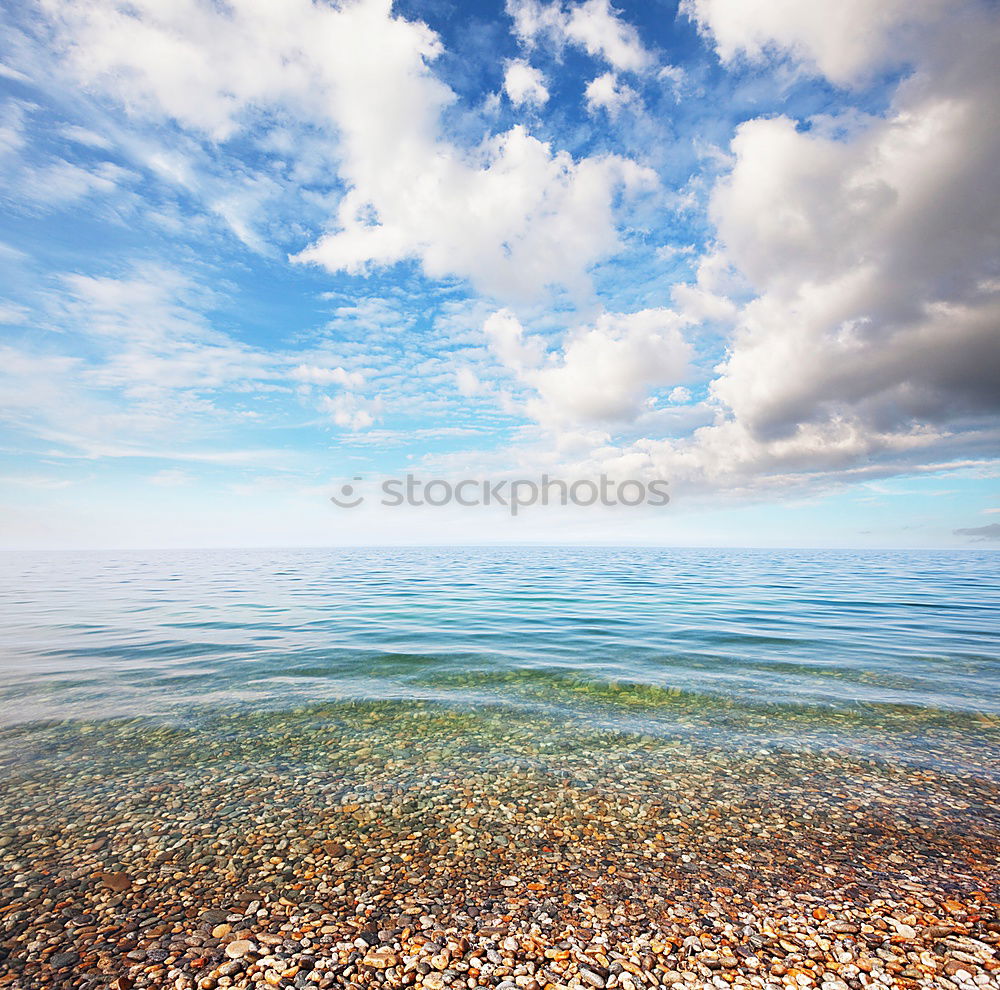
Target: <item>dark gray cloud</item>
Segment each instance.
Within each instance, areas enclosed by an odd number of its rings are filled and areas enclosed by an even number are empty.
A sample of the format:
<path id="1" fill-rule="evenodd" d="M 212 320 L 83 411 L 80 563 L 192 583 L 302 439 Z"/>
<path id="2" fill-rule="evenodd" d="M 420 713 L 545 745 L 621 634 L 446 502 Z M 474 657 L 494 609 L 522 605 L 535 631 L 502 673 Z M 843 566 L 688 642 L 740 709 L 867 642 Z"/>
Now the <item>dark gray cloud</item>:
<path id="1" fill-rule="evenodd" d="M 993 523 L 981 527 L 963 528 L 954 530 L 954 535 L 971 537 L 981 541 L 1000 541 L 1000 523 Z"/>

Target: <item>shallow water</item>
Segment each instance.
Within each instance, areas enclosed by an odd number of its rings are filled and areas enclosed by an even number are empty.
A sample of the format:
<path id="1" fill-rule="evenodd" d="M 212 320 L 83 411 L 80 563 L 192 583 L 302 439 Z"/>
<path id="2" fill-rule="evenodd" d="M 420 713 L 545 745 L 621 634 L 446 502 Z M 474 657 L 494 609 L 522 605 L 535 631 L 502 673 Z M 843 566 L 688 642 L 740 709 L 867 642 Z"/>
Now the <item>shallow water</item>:
<path id="1" fill-rule="evenodd" d="M 0 722 L 175 712 L 179 706 L 243 703 L 266 708 L 345 698 L 419 698 L 450 703 L 528 705 L 655 723 L 682 696 L 718 708 L 811 710 L 815 720 L 848 715 L 922 725 L 929 720 L 989 723 L 1000 711 L 1000 570 L 993 552 L 858 552 L 617 549 L 365 549 L 5 554 L 0 562 Z"/>

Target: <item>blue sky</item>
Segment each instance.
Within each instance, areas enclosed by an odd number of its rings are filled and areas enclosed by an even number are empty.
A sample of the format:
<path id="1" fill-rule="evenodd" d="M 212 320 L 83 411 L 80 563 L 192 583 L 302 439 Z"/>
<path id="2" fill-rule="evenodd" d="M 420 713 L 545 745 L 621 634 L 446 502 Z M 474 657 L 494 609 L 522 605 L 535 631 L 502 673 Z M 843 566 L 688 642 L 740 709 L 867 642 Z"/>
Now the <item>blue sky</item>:
<path id="1" fill-rule="evenodd" d="M 804 5 L 790 0 L 685 0 L 684 4 L 518 0 L 492 4 L 347 2 L 45 0 L 7 6 L 0 57 L 0 275 L 3 546 L 184 546 L 513 541 L 822 546 L 986 546 L 996 539 L 1000 195 L 996 175 L 1000 29 L 995 5 L 974 0 L 862 0 Z M 424 478 L 669 479 L 669 508 L 529 510 L 515 519 L 493 509 L 384 509 L 373 496 L 381 480 L 410 472 Z M 328 500 L 346 481 L 367 494 L 361 509 L 337 510 Z"/>

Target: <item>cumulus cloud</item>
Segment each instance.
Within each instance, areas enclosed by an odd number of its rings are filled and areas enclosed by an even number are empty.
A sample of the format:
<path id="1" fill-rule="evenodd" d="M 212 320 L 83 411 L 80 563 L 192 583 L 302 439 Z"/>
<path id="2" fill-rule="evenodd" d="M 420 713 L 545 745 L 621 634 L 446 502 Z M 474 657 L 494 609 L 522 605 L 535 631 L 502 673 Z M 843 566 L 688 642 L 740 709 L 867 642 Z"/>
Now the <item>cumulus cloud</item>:
<path id="1" fill-rule="evenodd" d="M 784 0 L 684 0 L 683 7 L 728 66 L 741 59 L 822 77 L 839 88 L 879 78 L 878 99 L 844 98 L 852 107 L 803 120 L 770 112 L 740 124 L 725 157 L 711 162 L 708 236 L 681 228 L 642 233 L 648 256 L 658 240 L 699 241 L 690 283 L 615 285 L 639 312 L 565 317 L 571 327 L 557 338 L 526 329 L 552 324 L 522 304 L 554 286 L 586 298 L 591 270 L 622 246 L 620 196 L 655 187 L 654 173 L 620 154 L 574 156 L 520 126 L 481 138 L 465 116 L 454 127 L 456 96 L 434 72 L 442 42 L 426 25 L 394 14 L 387 0 L 161 4 L 158 0 L 41 0 L 63 43 L 65 62 L 89 90 L 113 96 L 140 119 L 173 119 L 187 138 L 221 149 L 247 141 L 337 192 L 321 197 L 329 224 L 317 239 L 301 221 L 298 260 L 353 274 L 411 261 L 436 280 L 465 279 L 484 296 L 474 317 L 435 331 L 457 337 L 482 324 L 491 353 L 506 370 L 505 411 L 523 412 L 550 431 L 560 449 L 589 450 L 595 464 L 621 463 L 718 487 L 924 468 L 988 454 L 995 435 L 1000 369 L 1000 273 L 997 266 L 1000 134 L 990 123 L 1000 79 L 1000 29 L 993 10 L 977 0 L 866 0 L 808 4 Z M 342 352 L 266 355 L 210 328 L 182 285 L 154 279 L 83 280 L 66 279 L 66 324 L 82 313 L 90 339 L 103 338 L 111 356 L 101 367 L 74 364 L 72 373 L 96 388 L 122 388 L 135 397 L 185 389 L 193 412 L 219 382 L 282 388 L 350 431 L 370 427 L 381 414 L 380 400 L 360 396 L 364 381 Z M 592 57 L 587 108 L 612 115 L 654 91 L 655 59 L 609 0 L 508 0 L 523 56 L 506 65 L 503 90 L 516 110 L 545 104 L 549 81 L 526 59 L 531 46 L 572 47 Z M 414 380 L 425 374 L 446 394 L 483 395 L 481 351 L 466 339 L 467 349 L 413 358 Z M 212 190 L 206 201 L 248 245 L 261 242 L 251 218 L 270 193 L 256 172 Z M 400 326 L 397 308 L 365 299 L 337 309 L 333 326 L 387 336 Z M 79 202 L 132 179 L 93 165 L 96 152 L 52 187 Z M 0 142 L 16 157 L 23 149 L 25 108 L 16 106 L 0 123 Z M 185 189 L 196 186 L 171 148 L 148 159 Z M 650 397 L 688 407 L 693 364 L 700 376 L 693 411 L 649 406 Z M 322 132 L 321 153 L 296 157 L 300 136 Z M 678 88 L 684 75 L 668 66 L 659 73 L 663 85 Z M 690 412 L 686 436 L 663 426 Z M 900 83 L 884 72 L 906 66 Z M 636 127 L 636 143 L 653 131 Z"/>
<path id="2" fill-rule="evenodd" d="M 754 118 L 737 127 L 729 167 L 714 188 L 709 209 L 717 240 L 699 262 L 695 282 L 674 287 L 672 320 L 734 328 L 707 392 L 713 420 L 676 439 L 649 437 L 594 452 L 601 464 L 622 460 L 701 485 L 791 484 L 794 479 L 844 479 L 953 463 L 972 463 L 995 447 L 1000 375 L 1000 185 L 995 164 L 1000 158 L 1000 131 L 985 125 L 1000 87 L 1000 21 L 972 2 L 960 18 L 944 12 L 907 50 L 914 70 L 899 83 L 886 113 L 866 115 L 852 110 L 800 122 L 784 116 Z M 543 426 L 583 429 L 601 419 L 642 424 L 640 396 L 651 386 L 667 388 L 683 363 L 664 356 L 684 354 L 683 345 L 647 347 L 648 337 L 623 331 L 629 318 L 619 317 L 617 333 L 600 324 L 566 341 L 561 361 L 530 362 L 508 317 L 492 334 L 494 350 L 537 395 L 525 406 Z M 773 22 L 761 4 L 748 5 L 760 18 L 743 17 L 741 5 L 706 2 L 688 4 L 725 56 L 792 57 L 840 82 L 852 81 L 885 59 L 898 32 L 938 12 L 933 2 L 911 8 L 869 0 L 847 5 L 858 17 L 851 32 L 841 31 L 841 11 L 832 5 L 807 5 Z"/>
<path id="3" fill-rule="evenodd" d="M 973 463 L 996 446 L 995 416 L 1000 404 L 1000 283 L 996 247 L 1000 240 L 1000 194 L 995 163 L 1000 155 L 998 130 L 984 126 L 1000 82 L 1000 25 L 974 5 L 966 9 L 962 28 L 945 16 L 911 53 L 916 70 L 901 82 L 886 114 L 866 116 L 851 112 L 814 119 L 807 129 L 788 117 L 758 118 L 740 125 L 732 142 L 732 166 L 715 187 L 710 204 L 718 242 L 700 261 L 696 282 L 672 290 L 677 311 L 692 321 L 719 321 L 736 327 L 708 390 L 715 420 L 678 439 L 644 439 L 597 454 L 612 464 L 623 457 L 696 485 L 792 484 L 797 479 L 844 479 L 961 462 Z M 814 46 L 789 42 L 785 33 L 797 16 L 781 20 L 782 30 L 766 34 L 767 14 L 740 29 L 735 5 L 698 4 L 708 29 L 727 11 L 737 21 L 719 21 L 719 51 L 765 57 L 776 48 L 817 65 L 837 82 L 872 66 L 908 14 L 872 1 L 859 7 L 861 21 L 881 30 L 861 51 L 835 49 L 840 14 L 827 4 L 801 8 L 830 28 Z"/>
<path id="4" fill-rule="evenodd" d="M 616 155 L 588 157 L 576 162 L 567 152 L 556 152 L 519 126 L 484 143 L 471 163 L 445 145 L 427 145 L 405 164 L 406 147 L 385 153 L 406 172 L 383 184 L 379 172 L 393 171 L 383 164 L 360 178 L 370 195 L 357 186 L 345 196 L 337 216 L 338 229 L 295 257 L 320 264 L 333 271 L 364 272 L 369 265 L 388 265 L 410 258 L 419 258 L 428 277 L 467 277 L 480 291 L 500 299 L 536 299 L 547 286 L 563 286 L 579 296 L 589 291 L 588 269 L 619 247 L 614 214 L 615 194 L 620 189 L 635 191 L 655 185 L 654 173 Z"/>
<path id="5" fill-rule="evenodd" d="M 699 259 L 694 283 L 677 283 L 671 290 L 672 299 L 678 311 L 695 323 L 711 322 L 733 324 L 740 310 L 732 297 L 743 293 L 746 287 L 732 268 L 731 263 L 723 251 L 714 250 Z M 672 257 L 668 251 L 665 257 Z"/>
<path id="6" fill-rule="evenodd" d="M 609 71 L 595 78 L 588 83 L 585 90 L 585 101 L 588 109 L 592 112 L 602 109 L 614 118 L 624 106 L 638 102 L 638 95 L 634 89 L 626 84 L 622 83 L 614 73 Z"/>
<path id="7" fill-rule="evenodd" d="M 821 120 L 805 132 L 788 118 L 757 119 L 740 126 L 733 142 L 734 167 L 715 190 L 711 210 L 730 262 L 744 273 L 758 294 L 742 311 L 736 338 L 712 391 L 759 435 L 786 434 L 805 423 L 850 416 L 876 430 L 909 430 L 915 423 L 936 424 L 997 410 L 1000 400 L 995 384 L 1000 367 L 1000 278 L 995 247 L 1000 237 L 1000 194 L 995 163 L 1000 155 L 1000 133 L 984 126 L 1000 82 L 1000 30 L 995 20 L 982 23 L 975 37 L 966 40 L 961 58 L 941 65 L 936 51 L 928 54 L 920 70 L 901 85 L 888 115 L 853 121 L 847 137 L 838 132 L 839 119 Z"/>
<path id="8" fill-rule="evenodd" d="M 542 72 L 521 58 L 507 61 L 503 85 L 509 99 L 516 106 L 528 105 L 540 106 L 548 102 L 549 96 Z"/>
<path id="9" fill-rule="evenodd" d="M 381 413 L 383 404 L 379 399 L 372 400 L 361 397 L 353 393 L 347 392 L 332 397 L 324 396 L 320 398 L 319 409 L 328 415 L 336 425 L 358 432 L 366 429 L 374 424 Z"/>
<path id="10" fill-rule="evenodd" d="M 509 311 L 497 311 L 484 323 L 484 332 L 493 351 L 532 393 L 525 410 L 542 424 L 554 429 L 633 420 L 640 413 L 650 388 L 674 384 L 686 374 L 691 351 L 682 331 L 685 320 L 669 309 L 650 309 L 628 314 L 602 313 L 593 324 L 577 327 L 567 334 L 558 353 L 547 355 L 542 339 L 526 334 L 519 320 Z"/>
<path id="11" fill-rule="evenodd" d="M 712 39 L 721 60 L 731 62 L 740 56 L 759 62 L 777 53 L 786 55 L 813 71 L 823 74 L 834 83 L 848 85 L 860 81 L 879 65 L 898 57 L 906 49 L 900 42 L 906 29 L 926 24 L 948 8 L 949 0 L 829 0 L 825 2 L 803 3 L 798 0 L 682 0 L 680 10 L 696 22 L 701 30 Z"/>
<path id="12" fill-rule="evenodd" d="M 489 315 L 483 326 L 483 331 L 492 350 L 506 367 L 518 373 L 523 373 L 536 368 L 542 362 L 545 352 L 545 344 L 540 338 L 526 336 L 524 327 L 514 313 L 508 310 L 502 310 Z"/>
<path id="13" fill-rule="evenodd" d="M 568 44 L 581 48 L 593 57 L 601 59 L 619 71 L 639 72 L 651 66 L 653 58 L 643 45 L 636 29 L 621 18 L 620 12 L 610 5 L 609 0 L 587 0 L 581 3 L 542 2 L 542 0 L 507 0 L 507 10 L 513 20 L 515 32 L 522 42 L 530 46 L 541 40 L 547 40 L 558 48 Z"/>
<path id="14" fill-rule="evenodd" d="M 600 155 L 579 160 L 536 139 L 520 125 L 468 148 L 445 138 L 440 115 L 456 96 L 429 68 L 442 51 L 439 37 L 424 24 L 393 15 L 388 0 L 349 0 L 338 6 L 305 0 L 276 4 L 239 3 L 223 6 L 200 0 L 182 5 L 112 0 L 99 6 L 82 0 L 44 0 L 45 8 L 60 32 L 69 64 L 88 85 L 101 87 L 136 113 L 165 115 L 219 143 L 283 115 L 335 132 L 339 157 L 335 168 L 347 190 L 327 233 L 294 258 L 351 274 L 416 259 L 430 278 L 462 277 L 493 297 L 515 299 L 539 296 L 547 286 L 560 286 L 580 295 L 589 291 L 588 269 L 620 246 L 613 207 L 617 194 L 654 184 L 653 173 L 618 155 Z M 617 20 L 608 5 L 591 0 L 570 17 L 576 37 L 590 38 L 588 25 Z M 638 56 L 628 31 L 619 25 L 603 47 L 615 60 L 633 63 Z M 515 91 L 526 100 L 541 100 L 540 82 Z"/>

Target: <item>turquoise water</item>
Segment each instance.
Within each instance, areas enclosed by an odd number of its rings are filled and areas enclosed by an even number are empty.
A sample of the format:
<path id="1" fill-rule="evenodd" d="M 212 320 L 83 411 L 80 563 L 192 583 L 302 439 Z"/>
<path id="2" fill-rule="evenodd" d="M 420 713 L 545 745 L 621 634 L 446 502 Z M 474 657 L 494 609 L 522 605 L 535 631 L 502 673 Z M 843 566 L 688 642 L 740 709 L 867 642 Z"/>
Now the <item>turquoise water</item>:
<path id="1" fill-rule="evenodd" d="M 828 552 L 623 549 L 473 548 L 467 549 L 363 549 L 8 554 L 2 558 L 0 696 L 1 723 L 142 714 L 165 716 L 189 706 L 247 705 L 272 709 L 337 699 L 418 699 L 472 706 L 503 704 L 658 726 L 698 712 L 726 712 L 731 726 L 764 714 L 776 735 L 789 730 L 777 713 L 808 713 L 814 726 L 834 718 L 922 723 L 953 720 L 994 725 L 1000 710 L 1000 572 L 995 552 Z"/>

